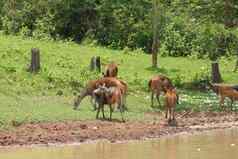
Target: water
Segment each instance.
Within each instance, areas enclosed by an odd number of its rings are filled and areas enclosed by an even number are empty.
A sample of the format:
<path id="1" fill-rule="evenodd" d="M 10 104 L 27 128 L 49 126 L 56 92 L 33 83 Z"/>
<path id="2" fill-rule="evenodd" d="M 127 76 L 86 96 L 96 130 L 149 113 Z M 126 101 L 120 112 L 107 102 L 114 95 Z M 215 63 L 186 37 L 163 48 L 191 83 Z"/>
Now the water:
<path id="1" fill-rule="evenodd" d="M 76 146 L 52 147 L 45 147 L 23 148 L 4 148 L 0 149 L 0 159 L 176 159 L 202 159 L 206 158 L 213 159 L 237 158 L 238 154 L 238 129 L 231 129 L 227 130 L 205 133 L 197 135 L 182 135 L 150 141 L 138 141 L 126 143 L 114 143 L 112 144 L 105 141 L 99 142 L 97 143 L 83 144 Z"/>

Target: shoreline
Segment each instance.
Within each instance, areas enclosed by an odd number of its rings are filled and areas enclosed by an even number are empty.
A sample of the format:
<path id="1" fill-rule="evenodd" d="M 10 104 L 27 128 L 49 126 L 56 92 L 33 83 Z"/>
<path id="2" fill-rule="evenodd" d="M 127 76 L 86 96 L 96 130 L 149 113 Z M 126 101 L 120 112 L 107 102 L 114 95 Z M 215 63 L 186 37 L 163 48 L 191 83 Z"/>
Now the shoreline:
<path id="1" fill-rule="evenodd" d="M 166 137 L 172 137 L 176 135 L 193 135 L 205 132 L 235 128 L 238 128 L 238 113 L 230 112 L 221 112 L 217 113 L 211 112 L 202 112 L 198 113 L 193 113 L 182 118 L 177 118 L 178 125 L 175 127 L 168 126 L 167 121 L 164 119 L 152 121 L 129 121 L 125 123 L 93 120 L 87 121 L 70 121 L 51 123 L 24 124 L 9 131 L 0 130 L 0 148 L 6 148 L 10 147 L 14 148 L 29 147 L 68 146 L 80 145 L 83 143 L 96 143 L 102 141 L 113 143 L 120 143 L 140 141 L 155 140 Z M 152 115 L 156 115 L 154 112 Z"/>
<path id="2" fill-rule="evenodd" d="M 188 136 L 199 135 L 205 133 L 215 132 L 218 131 L 234 129 L 238 129 L 238 125 L 237 127 L 233 127 L 222 129 L 222 128 L 207 130 L 196 132 L 189 133 L 187 132 L 183 132 L 175 134 L 172 134 L 170 135 L 152 138 L 145 138 L 137 140 L 119 140 L 115 142 L 112 142 L 108 140 L 104 139 L 93 140 L 89 140 L 84 142 L 66 143 L 55 143 L 41 144 L 23 145 L 16 145 L 4 146 L 0 146 L 0 149 L 5 149 L 10 148 L 14 149 L 23 148 L 58 148 L 72 146 L 79 146 L 83 144 L 95 144 L 101 142 L 106 142 L 112 144 L 121 144 L 135 142 L 140 142 L 153 141 L 157 141 L 161 139 L 170 138 L 177 136 L 190 135 Z"/>

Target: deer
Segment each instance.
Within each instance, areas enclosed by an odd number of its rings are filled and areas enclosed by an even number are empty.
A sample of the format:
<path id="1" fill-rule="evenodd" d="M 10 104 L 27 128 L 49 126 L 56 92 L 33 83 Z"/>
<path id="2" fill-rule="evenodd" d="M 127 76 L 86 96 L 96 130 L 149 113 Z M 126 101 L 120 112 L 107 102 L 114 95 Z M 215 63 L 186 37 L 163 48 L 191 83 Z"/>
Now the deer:
<path id="1" fill-rule="evenodd" d="M 177 104 L 179 99 L 178 98 L 177 93 L 175 88 L 166 88 L 165 98 L 165 102 L 164 105 L 166 110 L 165 117 L 166 119 L 169 118 L 168 122 L 169 120 L 169 122 L 174 121 L 175 121 L 175 110 L 176 104 Z"/>
<path id="2" fill-rule="evenodd" d="M 117 105 L 118 108 L 120 108 L 121 117 L 123 122 L 125 121 L 123 115 L 122 105 L 123 103 L 123 96 L 121 90 L 117 87 L 111 87 L 107 88 L 104 83 L 101 87 L 101 84 L 97 89 L 93 91 L 93 97 L 98 105 L 96 116 L 96 119 L 98 119 L 100 111 L 102 111 L 103 117 L 103 119 L 105 119 L 104 110 L 104 105 L 109 105 L 110 111 L 110 117 L 109 119 L 111 122 L 112 118 L 112 113 L 115 106 Z"/>
<path id="3" fill-rule="evenodd" d="M 219 103 L 221 108 L 224 109 L 224 102 L 225 98 L 229 98 L 231 101 L 230 108 L 232 111 L 233 105 L 232 107 L 233 103 L 233 102 L 238 100 L 238 85 L 234 85 L 218 84 L 213 84 L 209 82 L 208 83 L 210 88 L 219 96 L 220 96 L 220 101 Z"/>
<path id="4" fill-rule="evenodd" d="M 156 95 L 157 100 L 160 106 L 161 106 L 160 100 L 159 98 L 161 94 L 161 92 L 167 93 L 166 92 L 165 88 L 172 88 L 170 89 L 174 88 L 174 87 L 170 79 L 167 77 L 163 75 L 158 75 L 150 79 L 148 85 L 149 89 L 151 92 L 151 107 L 154 107 L 154 95 Z M 177 96 L 178 98 L 178 95 Z"/>
<path id="5" fill-rule="evenodd" d="M 116 63 L 112 62 L 106 66 L 105 74 L 104 72 L 103 75 L 105 77 L 115 77 L 116 79 L 118 72 L 118 65 Z"/>
<path id="6" fill-rule="evenodd" d="M 92 106 L 93 104 L 93 109 L 95 110 L 97 109 L 95 103 L 92 102 L 93 101 L 92 94 L 93 96 L 93 91 L 99 87 L 101 85 L 105 84 L 106 87 L 113 87 L 111 86 L 117 87 L 119 88 L 124 98 L 123 99 L 123 105 L 122 103 L 123 108 L 126 108 L 126 101 L 125 99 L 127 94 L 127 90 L 128 88 L 127 83 L 121 80 L 115 78 L 109 77 L 104 77 L 96 80 L 92 80 L 87 83 L 86 87 L 82 89 L 80 93 L 74 100 L 74 108 L 76 111 L 79 107 L 82 100 L 87 96 L 91 96 L 91 100 Z"/>

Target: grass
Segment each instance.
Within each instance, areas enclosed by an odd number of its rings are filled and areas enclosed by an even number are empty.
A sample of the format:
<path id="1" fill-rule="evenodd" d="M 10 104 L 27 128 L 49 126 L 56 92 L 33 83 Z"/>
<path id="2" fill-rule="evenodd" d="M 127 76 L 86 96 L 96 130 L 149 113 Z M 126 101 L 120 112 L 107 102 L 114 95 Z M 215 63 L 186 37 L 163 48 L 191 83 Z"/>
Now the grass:
<path id="1" fill-rule="evenodd" d="M 150 107 L 150 98 L 147 89 L 148 80 L 153 76 L 157 74 L 165 74 L 171 78 L 176 85 L 182 85 L 186 83 L 190 83 L 200 79 L 209 74 L 210 66 L 210 60 L 179 57 L 175 58 L 171 57 L 159 57 L 159 61 L 160 69 L 151 68 L 151 56 L 143 53 L 139 50 L 133 52 L 126 50 L 119 51 L 117 50 L 112 50 L 102 47 L 86 45 L 81 45 L 71 42 L 64 42 L 42 41 L 30 39 L 23 39 L 17 36 L 10 36 L 0 35 L 0 113 L 0 124 L 4 127 L 8 127 L 14 121 L 21 123 L 72 120 L 79 120 L 94 119 L 96 115 L 89 103 L 89 100 L 85 99 L 82 104 L 81 111 L 72 111 L 72 103 L 73 93 L 78 91 L 88 80 L 98 78 L 100 74 L 88 71 L 89 61 L 92 56 L 101 56 L 103 66 L 111 61 L 116 61 L 119 65 L 119 76 L 129 84 L 130 95 L 128 97 L 128 102 L 129 112 L 126 113 L 126 118 L 130 120 L 151 120 L 147 117 L 145 112 L 148 112 L 159 111 Z M 180 89 L 181 101 L 176 110 L 181 110 L 192 109 L 197 111 L 210 110 L 217 110 L 218 106 L 218 102 L 217 98 L 214 94 L 188 90 Z M 223 58 L 220 62 L 222 76 L 226 83 L 238 83 L 237 73 L 232 72 L 235 63 L 234 59 Z M 33 75 L 26 71 L 29 64 L 30 56 L 30 49 L 37 46 L 41 51 L 41 61 L 42 66 L 41 71 L 37 74 Z M 58 91 L 62 91 L 64 95 L 60 96 L 56 95 Z M 112 115 L 116 118 L 120 118 L 120 114 L 116 113 Z"/>

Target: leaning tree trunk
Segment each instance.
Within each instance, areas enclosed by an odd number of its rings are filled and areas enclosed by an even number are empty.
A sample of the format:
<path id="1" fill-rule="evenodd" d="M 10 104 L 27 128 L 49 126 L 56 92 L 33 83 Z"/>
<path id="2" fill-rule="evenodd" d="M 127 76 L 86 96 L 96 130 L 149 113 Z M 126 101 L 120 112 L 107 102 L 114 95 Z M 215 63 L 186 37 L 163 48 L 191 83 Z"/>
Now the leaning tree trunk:
<path id="1" fill-rule="evenodd" d="M 224 14 L 223 12 L 224 16 L 224 24 L 226 28 L 230 28 L 233 27 L 233 21 L 234 17 L 233 12 L 233 8 L 232 6 L 234 5 L 232 1 L 230 0 L 224 0 Z"/>
<path id="2" fill-rule="evenodd" d="M 235 67 L 233 71 L 236 72 L 238 69 L 238 58 L 236 61 Z"/>
<path id="3" fill-rule="evenodd" d="M 28 69 L 29 72 L 34 73 L 38 72 L 40 69 L 40 50 L 37 48 L 32 48 L 31 51 L 31 60 L 30 67 Z"/>
<path id="4" fill-rule="evenodd" d="M 213 83 L 218 83 L 222 82 L 222 79 L 219 68 L 219 63 L 217 62 L 212 62 L 211 67 L 212 65 L 211 78 Z"/>
<path id="5" fill-rule="evenodd" d="M 157 57 L 158 59 L 159 43 L 159 35 L 158 30 L 159 24 L 158 26 L 159 20 L 159 16 L 158 12 L 159 12 L 158 8 L 160 7 L 158 7 L 159 3 L 158 0 L 153 0 L 153 18 L 152 16 L 153 20 L 153 37 L 152 52 L 152 67 L 156 67 L 158 66 Z"/>

